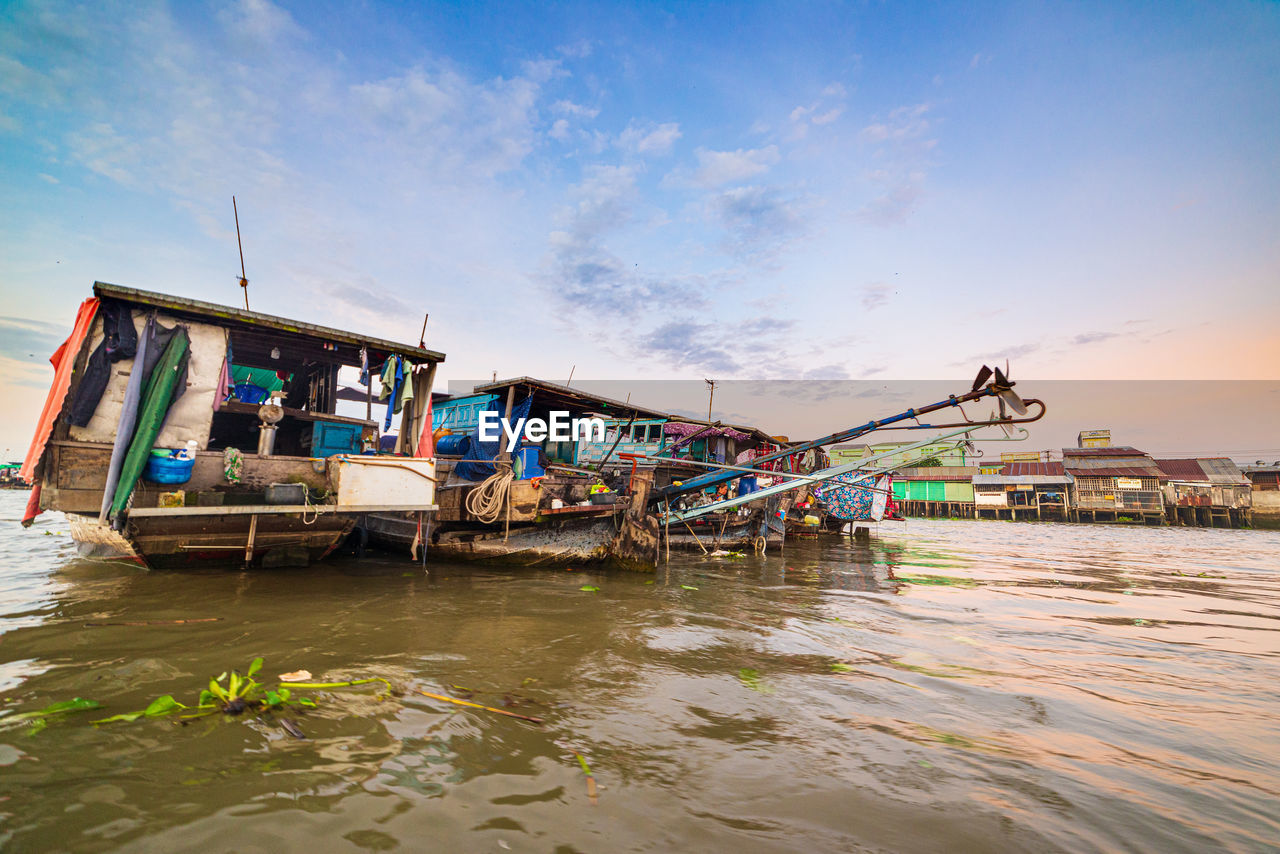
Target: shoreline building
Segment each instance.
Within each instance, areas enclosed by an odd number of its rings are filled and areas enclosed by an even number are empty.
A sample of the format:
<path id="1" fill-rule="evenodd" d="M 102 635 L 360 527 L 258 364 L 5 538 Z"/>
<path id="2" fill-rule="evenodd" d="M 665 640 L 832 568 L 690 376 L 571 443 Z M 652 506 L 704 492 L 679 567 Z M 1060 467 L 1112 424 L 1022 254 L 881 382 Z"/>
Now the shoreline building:
<path id="1" fill-rule="evenodd" d="M 1243 472 L 1251 484 L 1251 521 L 1254 526 L 1260 528 L 1280 528 L 1280 461 L 1265 466 L 1260 460 L 1256 465 L 1244 467 Z"/>
<path id="2" fill-rule="evenodd" d="M 1063 471 L 1072 478 L 1069 501 L 1072 520 L 1127 522 L 1161 525 L 1166 520 L 1162 486 L 1165 476 L 1151 456 L 1132 447 L 1063 448 Z"/>
<path id="3" fill-rule="evenodd" d="M 1166 479 L 1163 488 L 1167 516 L 1170 524 L 1212 527 L 1243 527 L 1251 525 L 1251 482 L 1230 458 L 1197 458 L 1193 459 L 1161 459 L 1156 461 Z"/>
<path id="4" fill-rule="evenodd" d="M 1025 519 L 1068 521 L 1070 517 L 1068 499 L 1073 479 L 1064 469 L 1063 463 L 1055 461 L 1043 462 L 1019 461 L 1006 463 L 999 472 L 978 474 L 972 478 L 976 518 L 1008 519 L 1012 520 Z"/>

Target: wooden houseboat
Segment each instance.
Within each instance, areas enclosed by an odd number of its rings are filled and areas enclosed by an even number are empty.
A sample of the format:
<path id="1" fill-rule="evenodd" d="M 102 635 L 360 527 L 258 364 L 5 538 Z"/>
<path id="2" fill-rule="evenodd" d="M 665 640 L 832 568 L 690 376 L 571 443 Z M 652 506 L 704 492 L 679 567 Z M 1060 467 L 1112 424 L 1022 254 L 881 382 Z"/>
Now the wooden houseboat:
<path id="1" fill-rule="evenodd" d="M 128 558 L 151 567 L 183 566 L 210 560 L 267 566 L 305 564 L 331 553 L 367 512 L 404 512 L 420 520 L 435 509 L 435 460 L 414 456 L 440 352 L 256 312 L 98 282 L 80 308 L 72 334 L 54 356 L 55 377 L 21 475 L 34 486 L 25 521 L 48 509 L 67 513 L 72 536 L 85 554 Z M 380 429 L 374 418 L 374 377 L 389 366 L 391 378 L 383 396 L 387 410 L 400 410 L 399 456 L 377 456 Z M 364 414 L 338 415 L 339 368 L 365 369 Z"/>
<path id="2" fill-rule="evenodd" d="M 438 506 L 427 542 L 433 554 L 528 565 L 607 562 L 638 569 L 652 569 L 657 563 L 660 540 L 663 548 L 703 550 L 750 548 L 763 537 L 766 544 L 781 545 L 782 529 L 776 517 L 782 498 L 660 533 L 651 495 L 656 476 L 664 486 L 681 472 L 701 473 L 688 456 L 678 460 L 657 457 L 677 445 L 663 430 L 671 424 L 686 422 L 661 411 L 528 376 L 476 386 L 471 394 L 443 398 L 433 405 L 433 422 L 443 431 L 452 423 L 471 426 L 470 432 L 437 436 Z M 566 412 L 570 418 L 598 418 L 606 424 L 603 434 L 566 441 L 523 441 L 513 454 L 498 445 L 483 447 L 478 431 L 480 413 L 487 410 L 513 422 L 525 417 L 549 420 L 552 412 Z M 365 523 L 370 543 L 401 549 L 412 545 L 420 531 L 410 513 L 372 513 Z M 738 431 L 744 438 L 769 439 L 761 430 Z M 704 424 L 710 435 L 724 425 Z"/>

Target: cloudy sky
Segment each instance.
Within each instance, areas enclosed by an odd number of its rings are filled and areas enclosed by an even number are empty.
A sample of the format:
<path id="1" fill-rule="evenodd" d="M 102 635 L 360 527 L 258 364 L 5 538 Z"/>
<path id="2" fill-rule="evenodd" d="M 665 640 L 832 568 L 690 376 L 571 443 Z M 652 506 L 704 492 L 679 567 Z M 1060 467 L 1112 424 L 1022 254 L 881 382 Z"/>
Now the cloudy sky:
<path id="1" fill-rule="evenodd" d="M 253 308 L 414 342 L 429 311 L 428 345 L 449 354 L 442 377 L 650 378 L 797 379 L 970 378 L 979 361 L 1009 358 L 1018 376 L 1051 379 L 1277 379 L 1280 359 L 1280 6 L 1273 3 L 932 5 L 864 3 L 530 4 L 139 3 L 8 2 L 0 12 L 0 383 L 10 405 L 0 417 L 3 445 L 24 445 L 50 373 L 46 363 L 95 279 L 235 304 L 240 300 L 231 195 L 237 196 Z"/>

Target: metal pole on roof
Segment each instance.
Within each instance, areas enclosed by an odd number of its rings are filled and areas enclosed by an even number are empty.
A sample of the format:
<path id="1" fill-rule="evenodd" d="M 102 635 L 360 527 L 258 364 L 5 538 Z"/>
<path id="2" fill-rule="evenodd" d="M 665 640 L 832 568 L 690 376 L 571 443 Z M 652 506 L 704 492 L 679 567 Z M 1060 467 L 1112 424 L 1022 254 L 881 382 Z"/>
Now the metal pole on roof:
<path id="1" fill-rule="evenodd" d="M 246 278 L 245 269 L 238 216 L 238 210 L 235 197 L 233 194 L 233 211 L 237 234 L 237 241 L 242 269 L 242 274 L 238 282 L 242 288 L 246 311 L 249 311 L 249 303 L 247 295 L 247 287 L 248 283 Z"/>
<path id="2" fill-rule="evenodd" d="M 710 394 L 709 395 L 708 416 L 707 420 L 708 422 L 712 421 L 712 406 L 714 395 L 714 390 L 716 386 L 716 381 L 712 379 L 705 379 L 705 383 L 708 385 Z"/>

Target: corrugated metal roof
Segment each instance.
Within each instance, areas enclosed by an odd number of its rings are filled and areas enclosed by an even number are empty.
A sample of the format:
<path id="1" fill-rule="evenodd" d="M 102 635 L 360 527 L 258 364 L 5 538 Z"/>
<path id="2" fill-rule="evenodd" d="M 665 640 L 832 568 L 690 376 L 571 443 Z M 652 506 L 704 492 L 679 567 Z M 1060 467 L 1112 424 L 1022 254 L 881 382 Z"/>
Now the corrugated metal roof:
<path id="1" fill-rule="evenodd" d="M 473 393 L 504 393 L 511 385 L 523 389 L 524 393 L 535 392 L 538 399 L 550 405 L 561 406 L 571 410 L 581 410 L 611 415 L 618 413 L 628 414 L 633 412 L 640 417 L 665 419 L 674 417 L 665 412 L 602 396 L 579 389 L 526 376 L 474 386 Z"/>
<path id="2" fill-rule="evenodd" d="M 1136 456 L 1148 457 L 1148 455 L 1130 446 L 1117 446 L 1113 447 L 1091 448 L 1063 448 L 1063 456 L 1086 457 Z"/>
<path id="3" fill-rule="evenodd" d="M 900 469 L 895 475 L 895 479 L 915 481 L 961 482 L 971 482 L 972 478 L 980 473 L 980 469 L 975 466 L 941 466 L 937 467 L 916 467 Z"/>
<path id="4" fill-rule="evenodd" d="M 1093 449 L 1063 448 L 1064 459 L 1063 464 L 1065 472 L 1078 478 L 1083 476 L 1106 477 L 1155 477 L 1163 480 L 1167 478 L 1156 463 L 1149 455 L 1130 447 L 1114 447 Z"/>
<path id="5" fill-rule="evenodd" d="M 1121 466 L 1075 469 L 1068 467 L 1067 473 L 1078 479 L 1082 477 L 1149 477 L 1167 480 L 1167 478 L 1156 465 L 1142 467 L 1125 467 Z"/>
<path id="6" fill-rule="evenodd" d="M 986 485 L 993 486 L 1008 485 L 1068 485 L 1073 481 L 1069 475 L 1023 475 L 979 474 L 972 477 L 974 486 Z"/>
<path id="7" fill-rule="evenodd" d="M 1060 477 L 1065 475 L 1063 463 L 1059 461 L 1052 461 L 1048 462 L 1014 462 L 1006 464 L 1001 473 L 1006 476 L 1056 476 Z"/>
<path id="8" fill-rule="evenodd" d="M 138 304 L 156 306 L 173 312 L 206 318 L 226 326 L 248 326 L 325 341 L 338 342 L 412 357 L 415 361 L 444 362 L 445 354 L 411 345 L 401 344 L 382 339 L 243 309 L 101 282 L 94 282 L 95 295 Z"/>
<path id="9" fill-rule="evenodd" d="M 1157 459 L 1156 463 L 1169 480 L 1206 483 L 1210 481 L 1208 476 L 1202 469 L 1197 460 L 1193 459 Z"/>
<path id="10" fill-rule="evenodd" d="M 1222 485 L 1247 485 L 1251 482 L 1230 458 L 1199 458 L 1197 461 L 1212 483 Z"/>

